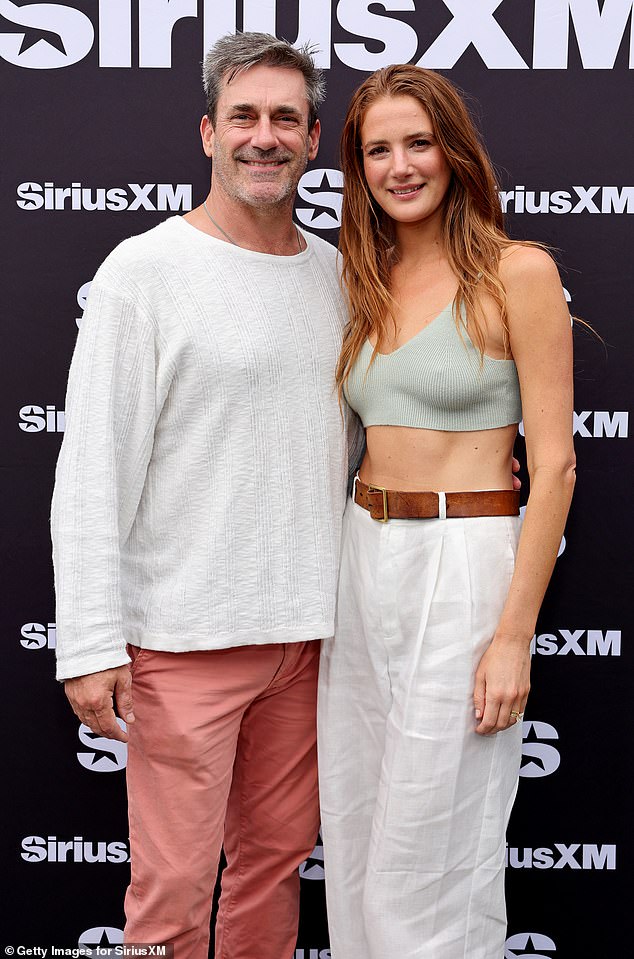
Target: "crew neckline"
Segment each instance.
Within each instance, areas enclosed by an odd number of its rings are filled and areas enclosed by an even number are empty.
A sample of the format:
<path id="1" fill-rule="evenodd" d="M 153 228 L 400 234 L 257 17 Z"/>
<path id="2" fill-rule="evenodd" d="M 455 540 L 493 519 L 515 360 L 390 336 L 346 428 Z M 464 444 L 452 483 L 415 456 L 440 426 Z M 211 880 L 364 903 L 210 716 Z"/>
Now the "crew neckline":
<path id="1" fill-rule="evenodd" d="M 228 250 L 237 255 L 243 255 L 247 258 L 254 258 L 267 261 L 273 261 L 277 264 L 287 262 L 291 264 L 301 263 L 310 258 L 313 251 L 311 240 L 312 236 L 304 231 L 293 222 L 306 244 L 305 249 L 292 255 L 288 256 L 257 251 L 235 245 L 206 233 L 191 224 L 182 216 L 178 214 L 167 219 L 164 224 L 179 222 L 179 229 L 186 231 L 197 238 L 199 242 Z"/>

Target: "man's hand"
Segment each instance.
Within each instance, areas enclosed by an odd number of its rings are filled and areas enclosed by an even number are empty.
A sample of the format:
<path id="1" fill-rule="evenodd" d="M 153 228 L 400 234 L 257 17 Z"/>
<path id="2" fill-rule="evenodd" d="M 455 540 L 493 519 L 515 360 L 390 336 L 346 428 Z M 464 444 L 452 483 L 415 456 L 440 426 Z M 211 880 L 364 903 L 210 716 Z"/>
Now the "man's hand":
<path id="1" fill-rule="evenodd" d="M 513 487 L 514 490 L 520 490 L 522 485 L 520 479 L 515 474 L 519 473 L 520 464 L 516 457 L 512 457 L 512 469 L 513 477 L 512 475 Z"/>
<path id="2" fill-rule="evenodd" d="M 66 680 L 64 684 L 66 694 L 76 716 L 95 733 L 111 739 L 127 742 L 129 738 L 116 721 L 114 703 L 120 717 L 128 724 L 134 722 L 135 718 L 132 710 L 131 679 L 130 667 L 126 664 L 118 667 Z"/>

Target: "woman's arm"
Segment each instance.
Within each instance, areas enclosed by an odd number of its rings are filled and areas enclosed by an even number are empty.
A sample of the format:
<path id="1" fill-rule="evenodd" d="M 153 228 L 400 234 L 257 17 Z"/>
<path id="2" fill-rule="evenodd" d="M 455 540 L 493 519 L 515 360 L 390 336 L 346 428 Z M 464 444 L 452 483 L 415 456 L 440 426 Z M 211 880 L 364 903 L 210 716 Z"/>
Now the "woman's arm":
<path id="1" fill-rule="evenodd" d="M 575 458 L 572 437 L 572 340 L 570 319 L 556 266 L 548 253 L 536 248 L 514 246 L 500 263 L 500 276 L 507 292 L 508 318 L 511 348 L 517 367 L 520 384 L 530 483 L 530 493 L 520 537 L 515 569 L 504 610 L 494 637 L 478 668 L 474 694 L 478 733 L 494 733 L 513 724 L 511 710 L 522 712 L 528 695 L 530 667 L 530 645 L 541 603 L 552 573 L 571 500 L 575 479 Z"/>

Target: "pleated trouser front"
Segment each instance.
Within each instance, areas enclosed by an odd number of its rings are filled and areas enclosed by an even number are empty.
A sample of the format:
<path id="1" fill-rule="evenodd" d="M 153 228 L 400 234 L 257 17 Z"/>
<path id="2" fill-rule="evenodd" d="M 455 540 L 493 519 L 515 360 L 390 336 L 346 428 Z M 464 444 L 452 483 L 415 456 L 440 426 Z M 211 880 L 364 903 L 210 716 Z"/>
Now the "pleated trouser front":
<path id="1" fill-rule="evenodd" d="M 489 738 L 475 733 L 473 694 L 475 670 L 496 629 L 512 575 L 520 525 L 519 517 L 374 521 L 366 510 L 349 501 L 345 513 L 336 635 L 321 645 L 318 724 L 321 810 L 332 959 L 503 959 L 506 924 L 504 893 L 505 832 L 517 786 L 521 748 L 521 723 Z"/>

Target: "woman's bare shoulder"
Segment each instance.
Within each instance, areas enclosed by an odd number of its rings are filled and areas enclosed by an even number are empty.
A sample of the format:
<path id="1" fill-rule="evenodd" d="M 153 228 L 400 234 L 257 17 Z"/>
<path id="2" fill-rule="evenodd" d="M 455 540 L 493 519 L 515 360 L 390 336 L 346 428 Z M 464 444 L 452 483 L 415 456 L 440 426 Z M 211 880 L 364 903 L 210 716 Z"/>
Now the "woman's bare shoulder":
<path id="1" fill-rule="evenodd" d="M 560 283 L 558 269 L 552 256 L 544 247 L 514 243 L 506 247 L 500 256 L 499 269 L 500 277 L 504 286 L 509 292 L 517 285 L 521 285 L 556 281 Z"/>

